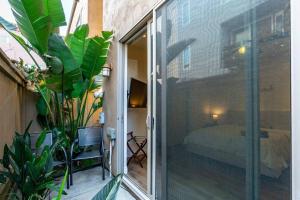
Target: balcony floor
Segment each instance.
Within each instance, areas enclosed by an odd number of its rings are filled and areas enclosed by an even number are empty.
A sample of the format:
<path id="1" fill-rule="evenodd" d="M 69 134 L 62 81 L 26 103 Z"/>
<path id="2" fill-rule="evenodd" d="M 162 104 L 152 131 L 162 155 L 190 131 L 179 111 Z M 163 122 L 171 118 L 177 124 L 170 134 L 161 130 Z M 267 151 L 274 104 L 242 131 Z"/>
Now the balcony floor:
<path id="1" fill-rule="evenodd" d="M 106 173 L 106 177 L 105 181 L 102 181 L 102 168 L 100 166 L 87 170 L 79 172 L 73 174 L 73 186 L 71 186 L 69 190 L 65 191 L 69 194 L 62 197 L 63 200 L 85 200 L 92 199 L 92 197 L 106 185 L 111 179 L 108 172 Z M 118 193 L 117 200 L 135 200 L 135 198 L 127 191 L 121 186 Z"/>

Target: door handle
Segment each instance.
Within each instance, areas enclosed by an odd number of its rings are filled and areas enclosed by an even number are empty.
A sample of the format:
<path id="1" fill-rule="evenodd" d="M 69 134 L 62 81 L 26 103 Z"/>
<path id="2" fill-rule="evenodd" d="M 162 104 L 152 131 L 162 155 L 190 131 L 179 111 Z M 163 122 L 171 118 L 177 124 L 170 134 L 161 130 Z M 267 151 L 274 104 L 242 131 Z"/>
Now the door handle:
<path id="1" fill-rule="evenodd" d="M 148 113 L 146 120 L 146 125 L 149 130 L 151 127 L 151 118 L 149 114 Z"/>

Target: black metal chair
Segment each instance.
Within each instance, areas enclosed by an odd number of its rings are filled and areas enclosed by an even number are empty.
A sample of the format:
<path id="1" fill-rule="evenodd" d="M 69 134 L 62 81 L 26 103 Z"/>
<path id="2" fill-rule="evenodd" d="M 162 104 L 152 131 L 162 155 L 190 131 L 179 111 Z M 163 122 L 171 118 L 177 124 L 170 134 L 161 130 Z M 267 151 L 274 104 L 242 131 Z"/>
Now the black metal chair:
<path id="1" fill-rule="evenodd" d="M 36 144 L 38 137 L 39 139 L 40 133 L 32 133 L 30 134 L 31 142 L 31 149 L 36 153 L 41 153 L 42 149 L 46 146 L 50 146 L 49 147 L 53 145 L 53 133 L 51 132 L 47 132 L 44 142 L 42 144 L 39 149 L 36 149 Z M 67 154 L 65 148 L 60 145 L 58 145 L 57 148 L 59 148 L 63 153 L 64 159 L 63 161 L 55 160 L 53 161 L 53 165 L 54 167 L 58 166 L 62 166 L 65 165 L 67 171 L 68 163 L 68 159 Z M 68 190 L 70 185 L 69 183 L 69 179 L 67 179 L 67 188 Z"/>
<path id="2" fill-rule="evenodd" d="M 101 159 L 102 171 L 102 179 L 105 180 L 105 175 L 104 156 L 103 135 L 103 131 L 102 127 L 87 127 L 85 128 L 79 128 L 78 131 L 78 137 L 75 141 L 71 146 L 70 168 L 70 182 L 72 186 L 73 184 L 73 161 L 83 160 L 88 159 L 99 158 Z M 77 143 L 80 149 L 81 148 L 82 148 L 94 146 L 98 146 L 100 148 L 98 149 L 88 151 L 84 151 L 74 156 L 74 147 Z"/>

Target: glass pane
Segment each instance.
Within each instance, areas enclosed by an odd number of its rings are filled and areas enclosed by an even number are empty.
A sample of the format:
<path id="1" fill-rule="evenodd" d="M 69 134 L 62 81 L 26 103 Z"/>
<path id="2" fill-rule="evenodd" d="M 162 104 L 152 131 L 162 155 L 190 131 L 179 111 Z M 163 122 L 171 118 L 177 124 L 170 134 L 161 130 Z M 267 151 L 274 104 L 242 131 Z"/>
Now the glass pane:
<path id="1" fill-rule="evenodd" d="M 156 90 L 157 104 L 156 117 L 157 157 L 156 180 L 159 199 L 181 200 L 206 199 L 289 199 L 290 195 L 290 71 L 290 11 L 289 0 L 170 0 L 159 9 L 157 16 L 157 51 L 157 86 Z"/>
<path id="2" fill-rule="evenodd" d="M 278 0 L 274 1 L 267 1 L 256 8 L 257 47 L 259 50 L 258 60 L 259 74 L 260 122 L 260 161 L 261 165 L 260 174 L 261 172 L 260 181 L 260 193 L 261 199 L 276 199 L 280 200 L 285 199 L 291 199 L 290 193 L 291 171 L 290 162 L 291 164 L 291 124 L 290 117 L 291 113 L 290 98 L 291 94 L 290 83 L 290 38 L 291 34 L 290 23 L 290 2 L 287 0 Z"/>

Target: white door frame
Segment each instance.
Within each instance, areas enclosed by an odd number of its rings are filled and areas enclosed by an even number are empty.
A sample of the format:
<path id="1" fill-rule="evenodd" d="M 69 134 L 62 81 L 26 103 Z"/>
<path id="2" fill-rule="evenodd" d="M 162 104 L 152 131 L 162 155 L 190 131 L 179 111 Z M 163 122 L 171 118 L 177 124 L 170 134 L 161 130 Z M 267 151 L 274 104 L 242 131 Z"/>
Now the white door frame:
<path id="1" fill-rule="evenodd" d="M 154 87 L 152 79 L 152 64 L 153 60 L 152 60 L 153 50 L 152 46 L 153 47 L 151 38 L 152 36 L 152 28 L 154 27 L 151 27 L 153 22 L 154 21 L 150 20 L 147 23 L 147 117 L 146 121 L 147 127 L 147 166 L 147 191 L 151 196 L 152 192 L 152 178 L 153 164 L 152 166 L 153 161 L 152 158 L 154 153 L 152 144 L 153 144 L 153 139 L 152 135 L 153 131 L 152 132 L 153 126 L 153 113 L 152 115 L 153 99 L 152 88 Z"/>
<path id="2" fill-rule="evenodd" d="M 291 181 L 292 187 L 292 200 L 300 200 L 300 140 L 300 82 L 300 33 L 299 19 L 300 7 L 300 0 L 290 0 L 291 10 L 291 108 L 292 116 L 291 114 L 292 136 L 292 183 Z"/>
<path id="3" fill-rule="evenodd" d="M 118 173 L 128 174 L 127 161 L 127 129 L 128 95 L 128 44 L 120 42 L 118 44 L 118 51 L 120 52 L 118 55 L 118 62 L 119 66 L 124 66 L 119 68 L 118 73 L 118 105 L 117 109 L 118 115 L 118 126 L 117 130 L 119 139 L 118 144 L 120 145 L 117 151 L 118 155 L 117 157 L 119 161 L 121 160 L 122 162 L 118 162 Z M 155 149 L 152 148 L 154 144 L 151 137 L 154 133 L 150 130 L 154 130 L 152 126 L 152 122 L 153 114 L 149 114 L 152 108 L 151 103 L 156 96 L 151 94 L 151 87 L 154 87 L 151 84 L 151 72 L 153 67 L 154 59 L 153 54 L 156 51 L 150 48 L 155 46 L 151 44 L 151 28 L 152 18 L 147 23 L 146 27 L 147 29 L 147 81 L 148 91 L 147 98 L 148 96 L 147 111 L 147 116 L 149 115 L 150 122 L 150 126 L 147 130 L 147 162 L 148 166 L 147 173 L 147 189 L 148 195 L 143 191 L 141 191 L 139 187 L 131 181 L 128 177 L 124 176 L 124 182 L 139 198 L 144 199 L 154 199 L 155 174 L 151 168 L 155 167 L 155 161 L 152 156 L 155 155 Z M 145 119 L 145 124 L 149 121 Z M 152 100 L 150 99 L 152 96 Z"/>

